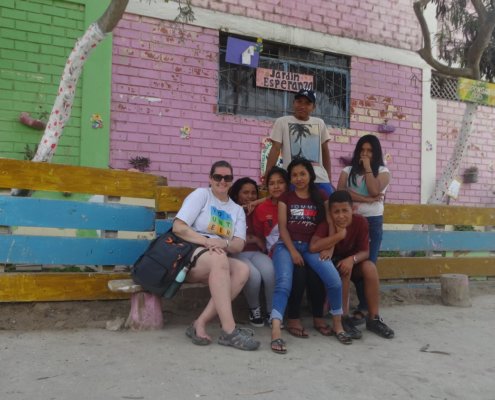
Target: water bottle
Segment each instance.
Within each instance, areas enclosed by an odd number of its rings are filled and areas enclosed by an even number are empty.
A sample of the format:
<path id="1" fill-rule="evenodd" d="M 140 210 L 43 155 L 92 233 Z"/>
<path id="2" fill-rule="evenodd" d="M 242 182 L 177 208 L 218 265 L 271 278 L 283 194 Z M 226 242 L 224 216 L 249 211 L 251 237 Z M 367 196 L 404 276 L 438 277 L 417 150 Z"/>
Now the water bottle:
<path id="1" fill-rule="evenodd" d="M 188 267 L 184 267 L 177 275 L 175 279 L 166 290 L 163 296 L 164 297 L 168 299 L 172 298 L 177 292 L 184 281 L 189 270 L 189 268 Z"/>

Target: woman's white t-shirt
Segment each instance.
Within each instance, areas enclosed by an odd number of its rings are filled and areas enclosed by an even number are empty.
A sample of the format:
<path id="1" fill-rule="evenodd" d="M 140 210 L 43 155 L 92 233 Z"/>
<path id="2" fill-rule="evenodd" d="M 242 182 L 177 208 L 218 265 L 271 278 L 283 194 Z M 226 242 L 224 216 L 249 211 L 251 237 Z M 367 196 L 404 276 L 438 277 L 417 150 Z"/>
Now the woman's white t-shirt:
<path id="1" fill-rule="evenodd" d="M 359 214 L 365 217 L 379 216 L 383 215 L 384 209 L 383 197 L 382 200 L 373 202 L 372 203 L 354 202 L 357 207 L 355 211 Z M 354 192 L 363 196 L 369 196 L 369 194 L 364 177 L 366 176 L 357 174 L 356 177 L 356 184 L 349 183 L 349 179 L 347 178 L 348 189 Z M 390 173 L 387 167 L 380 165 L 378 173 Z M 351 169 L 351 166 L 346 166 L 343 170 L 349 177 Z M 388 185 L 380 192 L 385 193 L 388 187 Z"/>
<path id="2" fill-rule="evenodd" d="M 246 223 L 244 210 L 230 198 L 227 202 L 223 202 L 213 195 L 211 188 L 198 188 L 188 195 L 185 199 L 176 217 L 184 222 L 198 233 L 209 237 L 231 239 L 235 236 L 245 240 L 246 238 Z"/>

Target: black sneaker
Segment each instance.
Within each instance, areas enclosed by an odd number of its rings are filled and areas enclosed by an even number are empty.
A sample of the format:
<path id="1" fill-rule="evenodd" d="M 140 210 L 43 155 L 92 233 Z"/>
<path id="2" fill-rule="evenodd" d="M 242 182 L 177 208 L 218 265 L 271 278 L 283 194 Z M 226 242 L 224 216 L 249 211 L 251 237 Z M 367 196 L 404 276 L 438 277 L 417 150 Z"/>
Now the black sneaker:
<path id="1" fill-rule="evenodd" d="M 344 330 L 348 335 L 352 339 L 356 340 L 362 338 L 362 332 L 357 328 L 353 325 L 349 317 L 350 316 L 343 316 L 341 320 L 342 326 Z"/>
<path id="2" fill-rule="evenodd" d="M 366 326 L 367 330 L 371 331 L 384 338 L 389 339 L 393 338 L 394 336 L 394 331 L 390 328 L 384 323 L 382 317 L 381 319 L 378 315 L 373 318 L 374 319 L 367 318 L 366 321 Z"/>
<path id="3" fill-rule="evenodd" d="M 249 310 L 249 320 L 251 325 L 257 327 L 263 327 L 265 322 L 262 316 L 261 309 L 261 307 L 257 307 Z"/>

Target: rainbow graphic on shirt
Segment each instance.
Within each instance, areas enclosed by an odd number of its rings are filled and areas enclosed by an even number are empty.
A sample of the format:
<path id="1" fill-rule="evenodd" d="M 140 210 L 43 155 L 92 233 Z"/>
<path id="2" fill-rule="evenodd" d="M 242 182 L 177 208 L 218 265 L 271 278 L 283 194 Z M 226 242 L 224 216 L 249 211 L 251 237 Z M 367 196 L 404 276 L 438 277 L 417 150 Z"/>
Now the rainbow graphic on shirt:
<path id="1" fill-rule="evenodd" d="M 233 234 L 233 220 L 231 215 L 225 211 L 217 208 L 211 205 L 210 212 L 211 215 L 207 230 L 210 233 L 220 236 L 220 237 L 231 238 Z"/>

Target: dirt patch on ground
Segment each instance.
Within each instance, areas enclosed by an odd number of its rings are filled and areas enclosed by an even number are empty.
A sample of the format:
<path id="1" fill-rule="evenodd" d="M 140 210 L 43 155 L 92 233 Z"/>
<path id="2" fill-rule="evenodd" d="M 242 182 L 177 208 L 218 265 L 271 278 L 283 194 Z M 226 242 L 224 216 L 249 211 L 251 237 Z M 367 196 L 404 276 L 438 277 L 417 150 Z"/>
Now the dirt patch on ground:
<path id="1" fill-rule="evenodd" d="M 129 300 L 121 300 L 117 301 L 84 301 L 62 302 L 22 303 L 6 303 L 0 304 L 0 330 L 52 330 L 86 328 L 105 328 L 106 322 L 119 318 L 125 318 L 128 314 L 130 306 Z M 433 282 L 429 284 L 386 284 L 382 286 L 381 300 L 382 306 L 397 306 L 413 304 L 441 304 L 440 287 L 438 283 Z M 206 303 L 208 296 L 206 288 L 200 289 L 196 288 L 182 291 L 171 301 L 163 301 L 165 321 L 172 318 L 176 321 L 190 321 Z M 472 297 L 495 293 L 495 281 L 470 282 L 470 292 Z M 235 314 L 241 323 L 247 323 L 247 305 L 241 295 L 234 303 Z M 355 304 L 354 297 L 350 304 Z"/>

